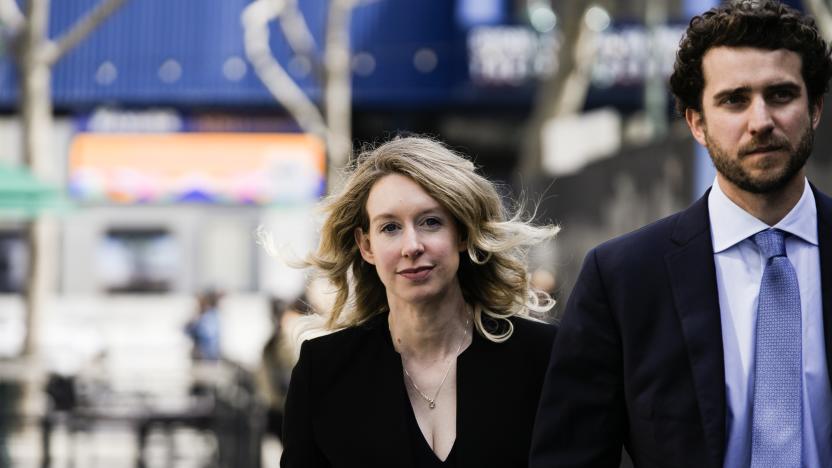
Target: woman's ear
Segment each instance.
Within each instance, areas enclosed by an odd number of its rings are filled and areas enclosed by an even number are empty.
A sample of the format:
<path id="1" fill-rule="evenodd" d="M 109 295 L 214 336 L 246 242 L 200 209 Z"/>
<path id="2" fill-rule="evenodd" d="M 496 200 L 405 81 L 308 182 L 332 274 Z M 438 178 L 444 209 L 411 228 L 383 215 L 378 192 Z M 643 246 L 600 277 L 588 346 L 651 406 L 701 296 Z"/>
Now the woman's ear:
<path id="1" fill-rule="evenodd" d="M 467 251 L 468 245 L 469 232 L 463 224 L 456 220 L 457 233 L 458 239 L 458 252 L 462 252 Z"/>
<path id="2" fill-rule="evenodd" d="M 356 243 L 358 246 L 362 257 L 366 262 L 374 265 L 374 258 L 371 247 L 369 236 L 364 232 L 362 228 L 354 228 L 354 235 Z"/>

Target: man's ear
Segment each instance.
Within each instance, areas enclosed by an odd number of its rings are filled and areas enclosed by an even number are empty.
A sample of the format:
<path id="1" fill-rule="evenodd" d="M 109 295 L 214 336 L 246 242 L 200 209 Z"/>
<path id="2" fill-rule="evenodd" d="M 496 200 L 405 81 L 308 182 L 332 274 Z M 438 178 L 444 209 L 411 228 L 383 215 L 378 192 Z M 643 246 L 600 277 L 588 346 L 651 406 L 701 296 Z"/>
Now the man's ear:
<path id="1" fill-rule="evenodd" d="M 362 257 L 366 262 L 374 265 L 374 257 L 371 248 L 370 242 L 369 235 L 365 234 L 362 228 L 354 228 L 354 235 L 356 243 L 358 246 Z"/>
<path id="2" fill-rule="evenodd" d="M 706 146 L 705 129 L 705 125 L 704 118 L 701 112 L 697 111 L 692 108 L 687 108 L 685 111 L 685 119 L 693 136 L 700 145 Z"/>
<path id="3" fill-rule="evenodd" d="M 821 116 L 823 109 L 823 104 L 824 102 L 823 97 L 820 97 L 815 104 L 812 105 L 812 112 L 810 115 L 812 122 L 813 128 L 817 128 L 819 124 Z"/>

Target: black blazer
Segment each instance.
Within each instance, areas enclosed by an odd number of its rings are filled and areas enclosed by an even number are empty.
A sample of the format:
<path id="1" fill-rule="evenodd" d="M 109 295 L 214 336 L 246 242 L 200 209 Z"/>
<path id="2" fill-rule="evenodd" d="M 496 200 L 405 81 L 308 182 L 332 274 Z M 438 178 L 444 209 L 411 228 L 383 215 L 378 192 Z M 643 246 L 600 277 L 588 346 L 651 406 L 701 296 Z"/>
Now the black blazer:
<path id="1" fill-rule="evenodd" d="M 305 342 L 302 346 L 300 359 L 294 370 L 286 402 L 281 467 L 300 468 L 330 467 L 403 468 L 413 467 L 410 434 L 405 416 L 409 404 L 400 355 L 394 350 L 388 329 L 387 314 L 381 314 L 360 325 Z M 532 428 L 540 392 L 556 330 L 553 326 L 513 317 L 514 335 L 504 343 L 494 343 L 474 333 L 471 345 L 459 356 L 457 363 L 457 434 L 455 450 L 460 467 L 482 468 L 527 467 Z"/>
<path id="2" fill-rule="evenodd" d="M 531 467 L 618 467 L 623 444 L 637 467 L 670 467 L 721 468 L 725 453 L 726 431 L 725 383 L 721 323 L 706 194 L 689 209 L 595 248 L 588 254 L 568 304 L 553 351 L 540 405 L 531 452 Z M 832 200 L 813 188 L 817 205 L 820 263 L 827 364 L 832 364 L 832 296 L 827 292 L 832 291 Z"/>

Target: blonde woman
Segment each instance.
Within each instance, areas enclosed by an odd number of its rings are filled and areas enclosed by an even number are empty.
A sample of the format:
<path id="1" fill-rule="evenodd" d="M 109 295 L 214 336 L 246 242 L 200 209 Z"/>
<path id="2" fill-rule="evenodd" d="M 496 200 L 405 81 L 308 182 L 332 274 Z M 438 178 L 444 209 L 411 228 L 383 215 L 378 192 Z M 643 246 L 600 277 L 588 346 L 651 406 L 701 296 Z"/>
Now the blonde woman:
<path id="1" fill-rule="evenodd" d="M 527 247 L 557 234 L 556 226 L 537 227 L 507 215 L 492 183 L 476 173 L 473 163 L 428 138 L 398 138 L 360 155 L 342 191 L 328 200 L 319 248 L 310 261 L 336 286 L 337 294 L 326 327 L 336 332 L 303 343 L 286 402 L 282 467 L 300 468 L 325 467 L 526 467 L 534 416 L 556 328 L 529 318 L 529 312 L 545 312 L 553 305 L 546 294 L 530 290 L 525 261 Z"/>

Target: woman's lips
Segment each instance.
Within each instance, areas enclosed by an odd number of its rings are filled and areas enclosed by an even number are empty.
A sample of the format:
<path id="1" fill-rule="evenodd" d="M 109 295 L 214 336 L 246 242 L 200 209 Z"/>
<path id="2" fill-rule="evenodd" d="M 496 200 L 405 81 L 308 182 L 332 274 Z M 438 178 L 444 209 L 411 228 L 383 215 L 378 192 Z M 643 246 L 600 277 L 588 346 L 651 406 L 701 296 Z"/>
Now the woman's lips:
<path id="1" fill-rule="evenodd" d="M 430 274 L 433 269 L 433 266 L 426 266 L 422 267 L 410 268 L 399 271 L 398 274 L 412 281 L 421 281 L 426 279 Z"/>

